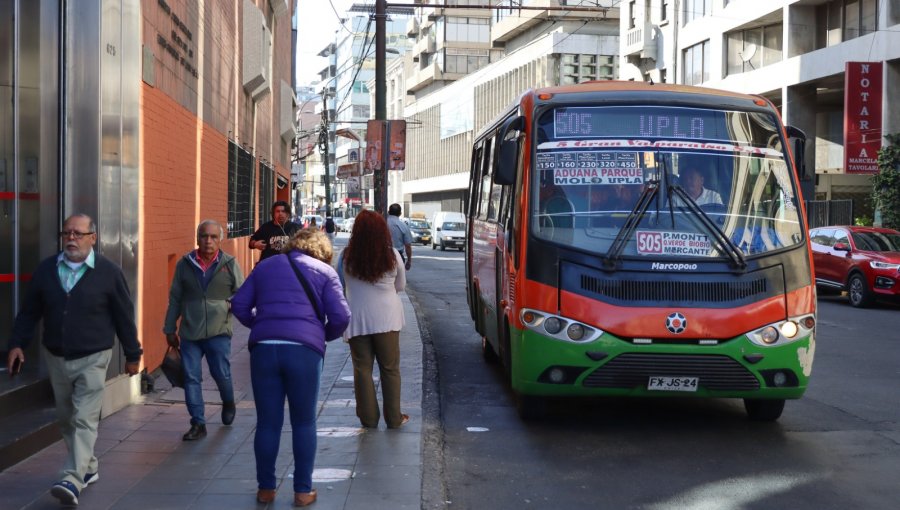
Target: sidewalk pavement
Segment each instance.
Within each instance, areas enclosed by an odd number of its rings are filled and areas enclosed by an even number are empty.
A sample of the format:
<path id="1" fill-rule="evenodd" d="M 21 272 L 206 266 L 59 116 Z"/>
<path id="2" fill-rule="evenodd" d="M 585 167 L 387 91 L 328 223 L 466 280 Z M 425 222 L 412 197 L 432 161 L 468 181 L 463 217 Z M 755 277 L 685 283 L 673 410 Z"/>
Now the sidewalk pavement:
<path id="1" fill-rule="evenodd" d="M 233 426 L 221 425 L 221 400 L 203 362 L 208 437 L 189 443 L 180 439 L 190 426 L 181 389 L 159 388 L 139 402 L 101 420 L 95 452 L 100 462 L 100 480 L 81 491 L 79 509 L 169 509 L 292 508 L 293 496 L 292 480 L 293 466 L 289 418 L 287 412 L 277 464 L 280 475 L 277 499 L 269 505 L 257 504 L 253 444 L 256 419 L 249 370 L 249 353 L 246 347 L 249 331 L 236 322 L 232 346 L 232 374 L 238 411 Z M 419 509 L 422 501 L 422 344 L 416 315 L 408 295 L 402 294 L 406 324 L 401 336 L 402 410 L 412 418 L 402 429 L 387 430 L 383 420 L 377 430 L 361 428 L 355 413 L 352 363 L 348 344 L 340 340 L 329 343 L 325 357 L 318 406 L 318 443 L 313 483 L 319 494 L 312 510 L 352 509 Z M 0 509 L 56 509 L 61 505 L 49 492 L 65 457 L 65 444 L 60 441 L 0 473 Z M 161 376 L 156 385 L 169 384 Z"/>

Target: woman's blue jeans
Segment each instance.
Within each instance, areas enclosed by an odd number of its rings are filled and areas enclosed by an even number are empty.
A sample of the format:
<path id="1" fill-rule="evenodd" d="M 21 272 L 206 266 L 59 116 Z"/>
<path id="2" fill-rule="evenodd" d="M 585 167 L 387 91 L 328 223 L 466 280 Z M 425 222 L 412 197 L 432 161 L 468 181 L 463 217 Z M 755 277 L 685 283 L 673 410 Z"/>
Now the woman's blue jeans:
<path id="1" fill-rule="evenodd" d="M 205 425 L 205 412 L 202 391 L 202 369 L 201 364 L 202 356 L 206 356 L 210 374 L 216 383 L 223 402 L 234 403 L 234 395 L 230 367 L 231 336 L 221 335 L 201 340 L 184 340 L 180 341 L 180 347 L 185 378 L 184 385 L 185 400 L 192 424 Z"/>
<path id="2" fill-rule="evenodd" d="M 256 344 L 251 351 L 251 379 L 257 414 L 257 425 L 254 442 L 258 489 L 275 489 L 277 484 L 275 467 L 284 417 L 284 404 L 286 396 L 289 404 L 295 467 L 293 484 L 295 492 L 310 492 L 312 488 L 312 474 L 317 446 L 316 423 L 316 412 L 323 358 L 318 352 L 299 344 Z"/>

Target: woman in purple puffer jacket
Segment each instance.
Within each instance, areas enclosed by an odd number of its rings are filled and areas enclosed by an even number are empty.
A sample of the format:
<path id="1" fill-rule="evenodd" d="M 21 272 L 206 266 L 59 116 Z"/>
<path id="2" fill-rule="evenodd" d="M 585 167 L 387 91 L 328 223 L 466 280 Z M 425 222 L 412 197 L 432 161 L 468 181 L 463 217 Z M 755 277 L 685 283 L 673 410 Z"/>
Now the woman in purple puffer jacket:
<path id="1" fill-rule="evenodd" d="M 289 402 L 295 469 L 293 482 L 295 506 L 305 506 L 315 502 L 318 493 L 311 487 L 316 448 L 316 407 L 326 342 L 341 336 L 349 322 L 350 312 L 337 274 L 330 264 L 333 253 L 331 244 L 325 234 L 317 230 L 303 229 L 289 241 L 286 254 L 270 257 L 258 264 L 232 299 L 232 311 L 240 322 L 251 329 L 249 344 L 251 363 L 251 378 L 257 414 L 257 425 L 254 444 L 258 484 L 257 500 L 262 503 L 274 501 L 276 484 L 275 465 L 284 416 L 285 396 Z"/>

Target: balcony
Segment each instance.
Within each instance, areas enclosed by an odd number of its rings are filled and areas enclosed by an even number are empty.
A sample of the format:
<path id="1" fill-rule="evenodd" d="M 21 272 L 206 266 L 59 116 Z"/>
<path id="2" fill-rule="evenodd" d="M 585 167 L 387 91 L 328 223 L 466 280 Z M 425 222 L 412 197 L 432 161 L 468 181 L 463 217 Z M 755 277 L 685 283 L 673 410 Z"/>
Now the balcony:
<path id="1" fill-rule="evenodd" d="M 655 36 L 655 27 L 651 22 L 646 22 L 626 31 L 624 40 L 623 53 L 629 60 L 642 59 L 656 59 L 657 55 L 657 42 Z"/>
<path id="2" fill-rule="evenodd" d="M 418 18 L 413 17 L 408 20 L 406 29 L 406 33 L 408 37 L 413 37 L 418 35 L 420 30 Z"/>
<path id="3" fill-rule="evenodd" d="M 423 53 L 434 53 L 436 50 L 436 45 L 435 38 L 433 34 L 429 34 L 429 35 L 420 39 L 413 45 L 412 53 L 415 58 Z"/>
<path id="4" fill-rule="evenodd" d="M 414 73 L 409 75 L 406 81 L 407 93 L 412 94 L 424 88 L 432 83 L 436 80 L 441 78 L 441 70 L 436 62 L 421 69 L 416 69 Z"/>

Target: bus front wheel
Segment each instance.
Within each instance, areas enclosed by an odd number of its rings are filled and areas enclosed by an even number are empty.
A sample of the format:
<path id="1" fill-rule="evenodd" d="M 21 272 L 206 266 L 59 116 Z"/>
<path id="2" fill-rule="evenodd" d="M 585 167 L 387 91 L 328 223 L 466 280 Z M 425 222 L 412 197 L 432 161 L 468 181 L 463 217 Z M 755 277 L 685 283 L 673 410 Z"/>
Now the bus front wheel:
<path id="1" fill-rule="evenodd" d="M 482 336 L 482 351 L 483 357 L 486 362 L 490 364 L 495 364 L 499 361 L 499 357 L 490 343 L 486 337 Z"/>
<path id="2" fill-rule="evenodd" d="M 785 403 L 784 399 L 749 399 L 744 399 L 744 405 L 748 416 L 751 421 L 775 421 L 780 417 L 783 411 Z"/>
<path id="3" fill-rule="evenodd" d="M 540 419 L 545 416 L 547 409 L 547 402 L 546 397 L 531 395 L 524 395 L 520 393 L 516 393 L 516 409 L 521 419 L 527 421 Z"/>

